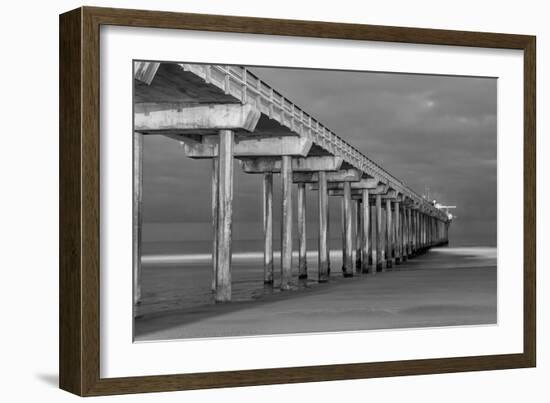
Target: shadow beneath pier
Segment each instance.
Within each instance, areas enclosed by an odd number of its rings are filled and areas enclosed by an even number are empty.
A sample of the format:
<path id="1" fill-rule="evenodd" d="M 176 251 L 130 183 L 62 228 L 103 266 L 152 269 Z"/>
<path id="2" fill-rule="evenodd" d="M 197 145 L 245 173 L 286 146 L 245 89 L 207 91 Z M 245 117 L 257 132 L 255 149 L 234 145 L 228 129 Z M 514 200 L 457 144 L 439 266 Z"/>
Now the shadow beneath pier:
<path id="1" fill-rule="evenodd" d="M 368 281 L 368 278 L 373 276 L 372 274 L 362 274 L 351 277 L 332 276 L 328 282 L 324 283 L 309 284 L 307 287 L 285 291 L 274 290 L 257 297 L 253 300 L 221 303 L 214 303 L 186 309 L 177 309 L 160 313 L 153 313 L 135 318 L 135 341 L 148 340 L 147 336 L 153 332 L 157 332 L 183 326 L 224 315 L 251 308 L 256 308 L 266 305 L 283 301 L 296 300 L 315 295 L 321 296 L 325 293 L 330 293 L 337 292 L 338 288 L 354 281 Z M 392 274 L 391 273 L 376 273 L 374 276 L 380 277 Z M 303 280 L 295 280 L 295 284 Z"/>

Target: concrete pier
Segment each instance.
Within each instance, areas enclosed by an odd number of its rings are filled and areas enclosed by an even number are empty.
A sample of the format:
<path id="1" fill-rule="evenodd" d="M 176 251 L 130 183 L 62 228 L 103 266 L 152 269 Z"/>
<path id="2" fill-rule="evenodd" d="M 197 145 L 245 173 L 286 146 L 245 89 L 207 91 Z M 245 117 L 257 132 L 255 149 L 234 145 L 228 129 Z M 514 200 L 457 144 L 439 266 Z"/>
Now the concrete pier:
<path id="1" fill-rule="evenodd" d="M 292 160 L 290 156 L 282 156 L 281 173 L 282 195 L 281 232 L 281 284 L 280 286 L 282 290 L 287 290 L 291 289 L 292 277 Z"/>
<path id="2" fill-rule="evenodd" d="M 353 277 L 354 269 L 352 257 L 353 242 L 352 227 L 352 211 L 351 188 L 350 182 L 344 182 L 343 208 L 344 238 L 344 250 L 343 273 L 344 277 Z"/>
<path id="3" fill-rule="evenodd" d="M 218 227 L 217 236 L 217 250 L 216 287 L 215 298 L 216 302 L 225 302 L 231 300 L 231 256 L 233 192 L 233 150 L 234 132 L 231 130 L 220 130 L 219 133 L 218 191 L 218 204 L 217 223 Z"/>
<path id="4" fill-rule="evenodd" d="M 370 212 L 369 189 L 362 189 L 361 215 L 362 219 L 361 228 L 362 233 L 361 240 L 361 273 L 368 273 L 368 269 L 371 249 L 370 230 Z"/>
<path id="5" fill-rule="evenodd" d="M 217 260 L 218 244 L 218 218 L 219 178 L 219 162 L 218 157 L 212 158 L 212 176 L 211 183 L 212 217 L 212 260 L 213 272 L 211 286 L 212 292 L 216 292 L 218 259 Z"/>
<path id="6" fill-rule="evenodd" d="M 142 200 L 143 190 L 142 184 L 143 172 L 143 135 L 137 132 L 133 133 L 133 181 L 134 185 L 133 198 L 133 224 L 132 228 L 133 232 L 132 258 L 133 268 L 133 299 L 134 305 L 140 304 L 141 298 L 141 259 L 143 212 Z"/>
<path id="7" fill-rule="evenodd" d="M 376 257 L 375 263 L 376 271 L 383 271 L 383 263 L 385 259 L 382 246 L 383 231 L 382 218 L 382 198 L 380 194 L 376 194 L 376 226 L 377 230 Z"/>
<path id="8" fill-rule="evenodd" d="M 385 251 L 386 257 L 386 261 L 385 263 L 387 268 L 392 268 L 394 259 L 394 247 L 395 243 L 394 234 L 394 228 L 392 222 L 392 202 L 390 198 L 386 198 L 386 240 L 385 245 L 386 249 Z"/>
<path id="9" fill-rule="evenodd" d="M 264 284 L 273 284 L 274 278 L 273 246 L 273 174 L 270 172 L 265 172 L 263 179 L 263 204 L 264 226 Z"/>
<path id="10" fill-rule="evenodd" d="M 273 174 L 281 174 L 281 231 L 280 288 L 287 291 L 293 287 L 292 243 L 293 239 L 292 186 L 297 184 L 297 227 L 298 245 L 297 278 L 308 279 L 307 244 L 307 211 L 306 184 L 318 192 L 318 282 L 328 282 L 330 272 L 329 223 L 329 194 L 342 198 L 342 268 L 344 277 L 351 277 L 356 273 L 376 273 L 426 251 L 431 247 L 448 244 L 450 215 L 397 179 L 267 84 L 243 67 L 178 63 L 135 62 L 134 70 L 133 253 L 134 305 L 140 304 L 141 262 L 143 136 L 160 135 L 176 140 L 182 145 L 182 157 L 212 160 L 211 194 L 212 214 L 212 258 L 210 287 L 216 302 L 227 302 L 232 300 L 232 246 L 233 163 L 236 158 L 245 173 L 263 175 L 262 215 L 264 243 L 263 282 L 269 286 L 274 286 L 273 217 Z"/>
<path id="11" fill-rule="evenodd" d="M 318 265 L 319 267 L 318 282 L 324 282 L 328 281 L 329 275 L 329 269 L 330 261 L 328 241 L 328 228 L 329 218 L 328 193 L 326 176 L 326 172 L 320 170 L 318 181 L 319 186 L 318 195 L 319 227 Z"/>
<path id="12" fill-rule="evenodd" d="M 307 259 L 306 255 L 307 251 L 306 214 L 306 193 L 305 183 L 298 183 L 297 201 L 297 211 L 298 229 L 299 251 L 298 274 L 299 279 L 308 279 L 307 268 Z"/>

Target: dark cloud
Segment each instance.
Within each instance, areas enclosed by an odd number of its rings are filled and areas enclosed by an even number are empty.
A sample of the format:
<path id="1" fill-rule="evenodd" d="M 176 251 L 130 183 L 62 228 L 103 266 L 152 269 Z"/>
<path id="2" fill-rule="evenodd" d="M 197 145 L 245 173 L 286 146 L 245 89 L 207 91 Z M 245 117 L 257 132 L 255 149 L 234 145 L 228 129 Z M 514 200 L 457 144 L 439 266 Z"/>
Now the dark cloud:
<path id="1" fill-rule="evenodd" d="M 421 194 L 428 188 L 430 195 L 444 203 L 457 205 L 456 214 L 458 218 L 453 225 L 453 239 L 461 243 L 496 244 L 496 174 L 497 130 L 496 111 L 497 79 L 461 77 L 266 68 L 252 68 L 253 72 L 314 116 L 373 160 Z M 146 222 L 167 223 L 202 223 L 206 226 L 210 225 L 210 161 L 189 160 L 173 140 L 160 137 L 148 137 L 145 142 L 144 161 L 144 214 Z M 236 163 L 235 168 L 235 193 L 234 215 L 237 225 L 248 222 L 252 226 L 261 225 L 261 176 L 243 174 Z M 316 228 L 315 216 L 316 206 L 313 194 L 309 198 L 311 228 Z M 339 214 L 335 205 L 332 213 L 333 227 L 338 227 Z M 279 209 L 275 208 L 275 219 L 278 220 Z M 276 187 L 275 204 L 279 201 Z M 249 233 L 257 237 L 257 229 Z"/>

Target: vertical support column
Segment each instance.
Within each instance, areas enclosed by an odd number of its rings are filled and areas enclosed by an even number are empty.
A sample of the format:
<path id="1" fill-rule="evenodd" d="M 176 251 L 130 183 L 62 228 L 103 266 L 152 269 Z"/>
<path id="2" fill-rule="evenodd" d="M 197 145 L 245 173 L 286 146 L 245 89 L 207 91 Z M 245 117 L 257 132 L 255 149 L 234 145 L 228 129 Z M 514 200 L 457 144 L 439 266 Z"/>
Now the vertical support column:
<path id="1" fill-rule="evenodd" d="M 382 233 L 382 208 L 381 195 L 378 194 L 375 201 L 376 205 L 376 258 L 374 262 L 375 267 L 375 271 L 382 270 L 382 262 L 383 258 L 382 253 L 382 244 L 381 242 L 383 234 Z"/>
<path id="2" fill-rule="evenodd" d="M 142 240 L 142 225 L 143 221 L 142 206 L 142 198 L 143 190 L 142 186 L 143 178 L 143 135 L 134 131 L 133 140 L 133 248 L 132 252 L 133 268 L 133 292 L 134 316 L 136 316 L 135 306 L 141 302 L 141 270 Z"/>
<path id="3" fill-rule="evenodd" d="M 282 211 L 281 218 L 282 222 L 281 229 L 281 290 L 288 290 L 291 288 L 292 272 L 292 165 L 291 156 L 282 156 L 281 176 L 282 182 Z"/>
<path id="4" fill-rule="evenodd" d="M 420 248 L 422 253 L 424 253 L 425 242 L 424 235 L 424 230 L 426 222 L 424 218 L 424 214 L 422 211 L 420 214 Z"/>
<path id="5" fill-rule="evenodd" d="M 346 272 L 345 271 L 345 265 L 347 253 L 346 250 L 346 241 L 345 220 L 345 201 L 343 196 L 341 199 L 341 228 L 342 250 L 342 273 Z"/>
<path id="6" fill-rule="evenodd" d="M 425 214 L 423 214 L 423 229 L 424 235 L 424 248 L 427 249 L 428 247 L 428 216 Z"/>
<path id="7" fill-rule="evenodd" d="M 409 206 L 406 211 L 407 211 L 407 253 L 408 257 L 412 257 L 412 226 L 413 228 L 412 219 L 411 209 Z"/>
<path id="8" fill-rule="evenodd" d="M 368 271 L 369 250 L 371 243 L 369 239 L 369 231 L 370 223 L 369 214 L 370 210 L 369 205 L 369 193 L 368 189 L 362 189 L 362 202 L 361 207 L 362 224 L 361 228 L 362 232 L 361 241 L 361 273 L 367 273 Z"/>
<path id="9" fill-rule="evenodd" d="M 298 267 L 299 279 L 307 279 L 307 245 L 306 222 L 306 206 L 305 183 L 299 183 L 298 186 L 297 202 L 298 206 L 297 212 L 298 220 L 299 253 L 299 262 Z"/>
<path id="10" fill-rule="evenodd" d="M 328 281 L 329 273 L 329 259 L 330 261 L 328 242 L 328 192 L 327 187 L 326 172 L 320 170 L 319 175 L 318 201 L 319 203 L 319 237 L 318 260 L 318 282 L 324 282 Z"/>
<path id="11" fill-rule="evenodd" d="M 396 264 L 400 264 L 402 260 L 402 248 L 401 235 L 402 229 L 401 231 L 400 212 L 400 203 L 399 201 L 395 201 L 395 217 L 396 239 L 396 244 L 395 248 L 396 254 Z"/>
<path id="12" fill-rule="evenodd" d="M 386 259 L 386 267 L 391 269 L 393 260 L 393 249 L 395 245 L 393 237 L 394 232 L 392 222 L 392 215 L 391 200 L 386 198 L 386 241 L 385 245 L 386 253 L 385 251 Z"/>
<path id="13" fill-rule="evenodd" d="M 352 216 L 351 193 L 351 186 L 350 182 L 344 182 L 344 189 L 343 204 L 344 210 L 344 232 L 345 236 L 344 245 L 344 252 L 343 273 L 344 277 L 352 277 L 354 269 L 353 270 L 352 248 L 353 248 L 352 239 Z"/>
<path id="14" fill-rule="evenodd" d="M 426 215 L 427 226 L 428 234 L 428 248 L 431 248 L 432 246 L 432 218 L 430 215 Z"/>
<path id="15" fill-rule="evenodd" d="M 422 212 L 421 211 L 419 215 L 420 231 L 420 252 L 423 253 L 424 253 L 424 213 Z"/>
<path id="16" fill-rule="evenodd" d="M 327 207 L 326 208 L 326 226 L 327 236 L 326 249 L 327 269 L 327 276 L 330 276 L 331 269 L 330 250 L 330 207 L 328 193 L 328 187 L 327 185 L 327 190 L 325 193 L 327 194 L 326 203 Z M 325 182 L 326 180 L 326 172 L 325 174 Z"/>
<path id="17" fill-rule="evenodd" d="M 401 252 L 402 250 L 401 256 L 402 262 L 406 261 L 408 257 L 408 233 L 409 227 L 408 229 L 409 224 L 408 223 L 407 212 L 408 208 L 403 204 L 401 211 L 402 233 L 402 247 Z"/>
<path id="18" fill-rule="evenodd" d="M 359 198 L 356 202 L 356 251 L 355 264 L 356 272 L 361 273 L 362 271 L 362 257 L 363 231 L 362 227 L 363 225 L 363 221 L 362 216 L 363 216 L 361 207 L 362 203 Z"/>
<path id="19" fill-rule="evenodd" d="M 412 242 L 411 249 L 411 253 L 413 257 L 416 255 L 416 210 L 412 209 L 411 210 L 411 232 Z"/>
<path id="20" fill-rule="evenodd" d="M 234 132 L 230 130 L 219 130 L 219 160 L 218 165 L 219 171 L 218 178 L 219 182 L 218 191 L 218 198 L 217 249 L 216 292 L 215 298 L 216 302 L 225 302 L 231 300 L 231 253 L 232 231 L 232 210 L 233 188 L 233 154 Z"/>
<path id="21" fill-rule="evenodd" d="M 273 172 L 268 172 L 264 174 L 263 183 L 263 196 L 264 230 L 264 284 L 273 284 L 274 280 L 273 246 Z"/>
<path id="22" fill-rule="evenodd" d="M 417 211 L 417 226 L 418 224 L 417 233 L 418 240 L 417 247 L 417 252 L 419 255 L 422 251 L 422 239 L 421 234 L 422 228 L 422 224 L 421 220 L 422 216 L 420 211 L 421 210 Z"/>
<path id="23" fill-rule="evenodd" d="M 211 185 L 212 209 L 212 227 L 213 231 L 212 252 L 212 275 L 211 288 L 212 292 L 216 292 L 217 276 L 217 258 L 218 240 L 217 242 L 218 232 L 217 227 L 218 221 L 218 204 L 219 174 L 219 164 L 218 157 L 214 157 L 212 160 L 212 181 Z"/>
<path id="24" fill-rule="evenodd" d="M 369 199 L 369 215 L 370 219 L 369 222 L 370 226 L 369 231 L 370 229 L 369 258 L 369 273 L 376 273 L 376 243 L 377 245 L 376 213 L 375 205 L 373 203 L 372 207 Z"/>

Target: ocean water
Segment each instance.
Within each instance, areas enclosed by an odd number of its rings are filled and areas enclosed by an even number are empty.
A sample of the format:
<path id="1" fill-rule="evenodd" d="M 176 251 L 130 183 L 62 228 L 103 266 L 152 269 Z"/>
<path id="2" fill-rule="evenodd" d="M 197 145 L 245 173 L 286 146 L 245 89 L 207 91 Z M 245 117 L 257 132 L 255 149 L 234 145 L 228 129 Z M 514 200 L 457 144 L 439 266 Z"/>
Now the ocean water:
<path id="1" fill-rule="evenodd" d="M 142 300 L 138 308 L 138 315 L 144 315 L 215 304 L 211 290 L 212 270 L 211 242 L 155 242 L 143 244 L 142 271 Z M 280 276 L 280 265 L 279 250 L 274 250 L 274 286 L 266 286 L 263 282 L 263 241 L 234 241 L 232 245 L 232 301 L 248 301 L 258 299 L 265 295 L 279 292 Z M 311 287 L 317 284 L 318 272 L 316 248 L 312 245 L 307 255 L 308 271 L 308 280 L 299 280 L 297 276 L 298 255 L 295 250 L 293 257 L 293 288 L 297 289 Z M 331 250 L 331 276 L 341 274 L 342 256 L 341 248 Z M 333 247 L 342 242 L 334 241 Z"/>
<path id="2" fill-rule="evenodd" d="M 138 316 L 147 316 L 184 309 L 188 310 L 215 304 L 211 289 L 212 273 L 211 242 L 164 242 L 143 244 L 142 273 L 142 300 L 137 309 Z M 274 286 L 263 285 L 263 242 L 237 241 L 233 244 L 232 263 L 232 301 L 253 301 L 274 293 L 279 293 L 280 275 L 280 261 L 278 251 L 274 251 L 274 269 L 275 281 Z M 496 265 L 496 247 L 476 248 L 457 247 L 455 248 L 440 248 L 445 252 L 431 252 L 430 264 L 439 265 L 439 261 L 447 261 L 454 254 L 460 255 L 461 265 L 467 266 L 469 254 L 476 263 L 481 256 Z M 307 262 L 308 266 L 308 280 L 300 280 L 297 276 L 298 255 L 295 251 L 293 257 L 293 289 L 316 287 L 318 275 L 317 254 L 316 246 L 308 246 Z M 332 240 L 331 245 L 331 283 L 344 281 L 341 270 L 342 260 L 341 241 Z M 412 259 L 411 266 L 418 265 L 418 260 Z"/>

